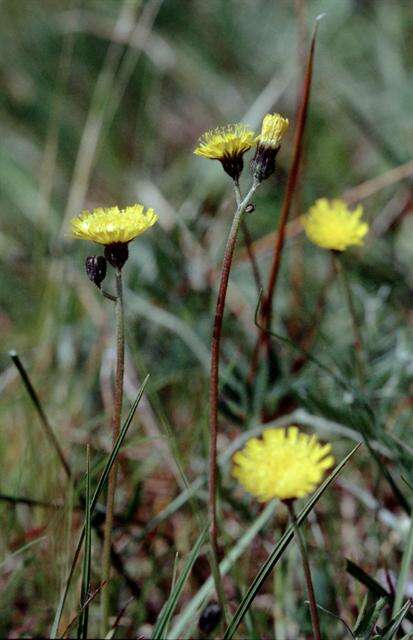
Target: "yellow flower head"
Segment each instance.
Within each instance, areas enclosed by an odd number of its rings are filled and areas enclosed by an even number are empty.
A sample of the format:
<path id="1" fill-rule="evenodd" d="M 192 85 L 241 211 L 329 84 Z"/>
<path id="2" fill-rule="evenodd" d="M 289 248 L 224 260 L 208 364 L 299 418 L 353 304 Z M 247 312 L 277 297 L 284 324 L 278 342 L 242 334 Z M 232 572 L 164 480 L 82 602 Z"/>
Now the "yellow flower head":
<path id="1" fill-rule="evenodd" d="M 289 126 L 289 120 L 278 114 L 267 114 L 263 120 L 261 132 L 257 139 L 261 145 L 273 148 L 276 148 L 280 146 L 281 141 Z"/>
<path id="2" fill-rule="evenodd" d="M 144 206 L 140 203 L 121 209 L 117 207 L 103 208 L 98 208 L 90 212 L 85 210 L 81 215 L 71 220 L 72 232 L 75 237 L 95 242 L 104 245 L 110 245 L 118 243 L 127 243 L 143 233 L 157 221 L 158 217 L 151 208 L 144 211 Z"/>
<path id="3" fill-rule="evenodd" d="M 224 169 L 233 179 L 238 179 L 243 167 L 243 161 L 242 156 L 255 144 L 255 134 L 247 125 L 239 123 L 217 128 L 204 133 L 199 140 L 199 144 L 194 151 L 195 154 L 209 159 L 215 159 L 221 161 Z"/>
<path id="4" fill-rule="evenodd" d="M 233 475 L 244 487 L 247 491 L 263 502 L 276 498 L 283 500 L 300 498 L 312 492 L 321 481 L 326 470 L 334 465 L 334 459 L 331 454 L 331 444 L 321 445 L 314 435 L 310 436 L 301 431 L 295 426 L 291 426 L 286 429 L 271 428 L 264 431 L 261 439 L 253 438 L 248 441 L 242 451 L 237 452 L 233 458 L 234 462 Z"/>
<path id="5" fill-rule="evenodd" d="M 352 245 L 362 245 L 369 228 L 366 222 L 361 221 L 361 217 L 363 213 L 363 209 L 360 204 L 354 211 L 350 211 L 344 201 L 339 199 L 329 200 L 322 198 L 317 200 L 307 213 L 301 220 L 308 238 L 314 243 L 323 248 L 332 250 L 343 251 Z"/>

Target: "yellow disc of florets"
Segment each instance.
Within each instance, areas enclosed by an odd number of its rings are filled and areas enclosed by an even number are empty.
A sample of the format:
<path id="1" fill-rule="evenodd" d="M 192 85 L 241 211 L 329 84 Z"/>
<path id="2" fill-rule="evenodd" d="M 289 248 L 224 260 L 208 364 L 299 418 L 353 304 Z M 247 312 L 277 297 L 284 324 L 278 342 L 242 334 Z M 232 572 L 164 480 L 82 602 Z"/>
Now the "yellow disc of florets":
<path id="1" fill-rule="evenodd" d="M 71 221 L 72 232 L 75 237 L 95 242 L 104 245 L 109 245 L 115 243 L 127 243 L 143 233 L 154 224 L 159 219 L 151 207 L 145 211 L 143 204 L 135 204 L 122 209 L 115 207 L 94 209 L 92 212 L 86 211 Z"/>
<path id="2" fill-rule="evenodd" d="M 200 137 L 198 147 L 193 151 L 196 155 L 211 159 L 221 160 L 228 157 L 241 156 L 251 148 L 255 142 L 255 133 L 246 125 L 239 123 L 216 128 L 205 133 Z"/>
<path id="3" fill-rule="evenodd" d="M 310 436 L 301 431 L 295 426 L 291 426 L 286 429 L 271 428 L 264 431 L 262 438 L 252 438 L 246 444 L 243 450 L 236 453 L 233 459 L 234 463 L 233 475 L 243 485 L 246 490 L 262 502 L 268 501 L 274 498 L 285 500 L 300 498 L 312 492 L 321 481 L 326 470 L 334 465 L 334 459 L 331 454 L 331 444 L 321 445 L 314 435 Z"/>
<path id="4" fill-rule="evenodd" d="M 257 139 L 258 142 L 264 146 L 275 148 L 279 147 L 281 141 L 289 126 L 289 120 L 278 114 L 267 114 L 263 120 L 261 132 Z"/>
<path id="5" fill-rule="evenodd" d="M 363 213 L 363 209 L 360 204 L 354 211 L 349 210 L 347 205 L 343 200 L 335 199 L 330 201 L 322 197 L 316 201 L 305 216 L 302 217 L 302 223 L 309 239 L 314 243 L 323 248 L 332 250 L 343 251 L 352 245 L 362 245 L 369 228 L 366 222 L 361 221 L 361 217 Z"/>

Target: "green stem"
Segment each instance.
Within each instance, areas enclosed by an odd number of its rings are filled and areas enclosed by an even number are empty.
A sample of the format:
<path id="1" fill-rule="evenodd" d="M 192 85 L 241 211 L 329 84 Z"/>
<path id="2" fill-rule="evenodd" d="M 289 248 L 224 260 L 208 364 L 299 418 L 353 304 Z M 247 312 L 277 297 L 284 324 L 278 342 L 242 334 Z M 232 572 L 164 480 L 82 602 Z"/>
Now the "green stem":
<path id="1" fill-rule="evenodd" d="M 400 571 L 397 582 L 395 599 L 393 606 L 392 617 L 395 617 L 401 608 L 405 592 L 406 584 L 408 577 L 413 554 L 413 513 L 412 511 L 409 530 L 407 537 L 407 543 L 403 555 Z"/>
<path id="2" fill-rule="evenodd" d="M 218 424 L 218 396 L 219 374 L 220 343 L 222 330 L 222 326 L 229 276 L 240 223 L 245 209 L 258 186 L 258 182 L 254 181 L 246 197 L 241 201 L 237 202 L 237 206 L 227 241 L 223 260 L 219 290 L 217 298 L 211 347 L 211 366 L 209 399 L 210 405 L 210 443 L 209 466 L 209 501 L 210 537 L 212 557 L 212 570 L 217 596 L 225 619 L 225 600 L 219 568 L 217 513 L 217 446 Z"/>
<path id="3" fill-rule="evenodd" d="M 122 277 L 121 270 L 117 268 L 116 277 L 116 364 L 114 398 L 114 409 L 112 421 L 112 439 L 114 444 L 119 436 L 121 420 L 123 393 L 124 363 L 124 315 L 123 296 Z M 109 616 L 109 606 L 111 558 L 111 541 L 117 472 L 117 461 L 115 461 L 111 470 L 108 481 L 108 487 L 106 513 L 104 528 L 104 538 L 102 560 L 102 581 L 107 583 L 102 592 L 101 610 L 101 631 L 102 637 L 105 637 L 108 630 Z"/>
<path id="4" fill-rule="evenodd" d="M 354 346 L 357 374 L 358 380 L 361 388 L 363 388 L 366 380 L 364 356 L 363 353 L 363 340 L 355 306 L 353 294 L 346 270 L 343 265 L 341 260 L 334 252 L 333 254 L 334 264 L 341 279 L 353 327 L 354 341 Z"/>
<path id="5" fill-rule="evenodd" d="M 263 283 L 254 251 L 252 243 L 252 239 L 245 218 L 241 218 L 241 229 L 243 236 L 245 245 L 250 262 L 252 271 L 258 294 L 258 296 L 263 289 Z M 242 203 L 242 195 L 238 180 L 234 180 L 234 188 L 237 207 Z"/>
<path id="6" fill-rule="evenodd" d="M 313 633 L 315 640 L 321 640 L 321 635 L 317 607 L 312 580 L 308 556 L 305 543 L 298 524 L 292 500 L 285 502 L 289 512 L 294 531 L 294 534 L 300 550 L 307 588 L 307 592 L 310 606 L 310 611 Z"/>

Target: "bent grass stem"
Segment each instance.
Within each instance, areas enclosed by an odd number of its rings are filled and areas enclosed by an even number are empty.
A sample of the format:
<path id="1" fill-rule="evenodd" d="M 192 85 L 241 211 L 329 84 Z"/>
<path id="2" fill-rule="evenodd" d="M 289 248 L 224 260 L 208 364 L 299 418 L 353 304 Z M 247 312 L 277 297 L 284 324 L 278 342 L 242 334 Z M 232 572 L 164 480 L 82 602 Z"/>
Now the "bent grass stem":
<path id="1" fill-rule="evenodd" d="M 120 430 L 123 396 L 124 360 L 125 343 L 124 336 L 124 312 L 123 297 L 122 274 L 120 269 L 117 269 L 116 274 L 116 364 L 114 398 L 114 409 L 112 421 L 112 440 L 114 445 L 119 435 Z M 108 483 L 107 504 L 104 528 L 103 560 L 102 569 L 102 582 L 109 582 L 110 578 L 111 560 L 111 537 L 112 533 L 115 495 L 117 474 L 117 461 L 116 459 L 110 472 Z M 109 614 L 109 583 L 106 588 L 102 592 L 101 609 L 101 627 L 102 637 L 105 637 L 108 630 Z"/>
<path id="2" fill-rule="evenodd" d="M 220 344 L 224 311 L 230 271 L 240 223 L 245 209 L 258 186 L 258 182 L 254 181 L 249 191 L 243 200 L 237 198 L 237 206 L 228 237 L 224 255 L 221 273 L 219 290 L 216 304 L 211 349 L 210 390 L 209 394 L 210 408 L 210 444 L 209 467 L 209 500 L 210 534 L 211 551 L 213 556 L 211 565 L 217 596 L 225 618 L 225 600 L 219 568 L 217 512 L 217 446 L 218 424 L 218 396 L 219 372 Z"/>

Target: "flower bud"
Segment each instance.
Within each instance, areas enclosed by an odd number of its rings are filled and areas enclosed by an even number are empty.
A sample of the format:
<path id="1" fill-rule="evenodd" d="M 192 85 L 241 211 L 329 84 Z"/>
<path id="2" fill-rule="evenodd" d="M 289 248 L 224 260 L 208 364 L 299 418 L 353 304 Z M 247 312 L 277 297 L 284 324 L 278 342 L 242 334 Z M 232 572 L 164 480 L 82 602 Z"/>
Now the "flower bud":
<path id="1" fill-rule="evenodd" d="M 278 114 L 267 114 L 263 120 L 261 133 L 258 137 L 256 151 L 250 165 L 252 175 L 258 182 L 262 182 L 275 172 L 275 159 L 281 145 L 281 141 L 289 125 L 289 120 Z"/>
<path id="2" fill-rule="evenodd" d="M 199 619 L 198 626 L 201 632 L 206 634 L 210 634 L 218 625 L 221 619 L 221 609 L 217 602 L 211 601 L 206 605 L 201 614 Z"/>
<path id="3" fill-rule="evenodd" d="M 101 256 L 89 256 L 86 258 L 85 265 L 87 274 L 90 280 L 99 288 L 101 287 L 101 284 L 105 278 L 106 274 L 106 261 L 105 257 Z"/>

